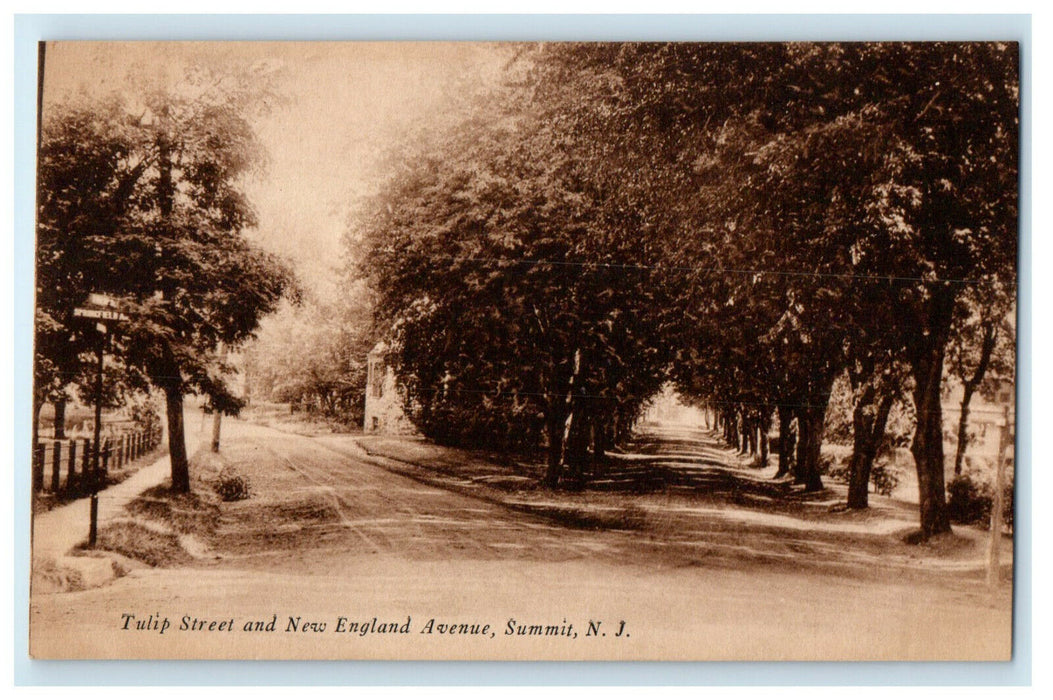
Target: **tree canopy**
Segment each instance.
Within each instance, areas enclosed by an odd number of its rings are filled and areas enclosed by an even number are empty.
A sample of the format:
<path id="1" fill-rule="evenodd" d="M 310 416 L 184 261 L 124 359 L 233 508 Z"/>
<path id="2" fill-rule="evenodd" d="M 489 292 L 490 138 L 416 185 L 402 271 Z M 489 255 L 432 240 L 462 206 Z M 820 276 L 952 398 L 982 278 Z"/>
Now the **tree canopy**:
<path id="1" fill-rule="evenodd" d="M 182 429 L 182 396 L 188 392 L 205 394 L 214 409 L 235 413 L 240 404 L 223 379 L 228 370 L 216 354 L 219 345 L 236 346 L 252 336 L 260 317 L 270 311 L 294 280 L 284 263 L 250 243 L 242 232 L 255 223 L 254 213 L 243 193 L 240 181 L 263 156 L 247 119 L 246 104 L 220 89 L 211 89 L 204 74 L 194 74 L 190 93 L 150 91 L 139 95 L 135 103 L 117 97 L 57 105 L 44 115 L 39 169 L 37 375 L 38 387 L 64 385 L 75 378 L 81 351 L 96 344 L 94 329 L 74 322 L 71 311 L 93 291 L 114 297 L 131 320 L 121 325 L 111 352 L 127 374 L 166 393 L 174 489 L 189 489 L 185 444 Z"/>
<path id="2" fill-rule="evenodd" d="M 510 415 L 522 416 L 540 440 L 540 419 L 547 425 L 551 483 L 559 483 L 570 445 L 588 443 L 576 421 L 593 411 L 612 418 L 623 405 L 630 415 L 669 376 L 683 392 L 720 409 L 728 423 L 752 434 L 778 409 L 782 428 L 797 424 L 796 477 L 808 488 L 820 488 L 819 457 L 826 409 L 835 377 L 848 370 L 857 410 L 856 506 L 865 506 L 865 481 L 892 402 L 909 390 L 917 420 L 912 446 L 919 479 L 923 537 L 949 529 L 944 501 L 940 392 L 945 354 L 957 308 L 976 296 L 988 307 L 1004 289 L 1015 290 L 1018 94 L 1016 45 L 991 43 L 591 44 L 524 46 L 510 66 L 506 88 L 451 135 L 407 158 L 376 200 L 355 241 L 368 251 L 364 268 L 378 293 L 379 312 L 390 328 L 410 404 L 425 432 L 468 430 L 472 422 L 506 416 L 479 429 L 487 435 L 511 429 Z M 457 421 L 442 410 L 457 405 Z"/>

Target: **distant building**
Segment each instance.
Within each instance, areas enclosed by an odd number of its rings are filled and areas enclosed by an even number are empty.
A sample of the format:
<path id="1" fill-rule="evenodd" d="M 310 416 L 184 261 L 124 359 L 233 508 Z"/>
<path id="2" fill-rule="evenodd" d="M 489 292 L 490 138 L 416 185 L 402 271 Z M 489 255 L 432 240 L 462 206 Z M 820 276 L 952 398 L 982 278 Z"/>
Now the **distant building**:
<path id="1" fill-rule="evenodd" d="M 395 375 L 387 359 L 389 348 L 387 344 L 382 341 L 377 343 L 367 356 L 367 378 L 363 428 L 365 432 L 404 434 L 415 432 L 403 409 L 403 402 L 397 388 Z"/>
<path id="2" fill-rule="evenodd" d="M 973 395 L 970 402 L 968 420 L 969 444 L 965 453 L 966 466 L 982 466 L 989 469 L 996 461 L 1005 409 L 1008 405 L 1011 424 L 1015 417 L 1015 387 L 1013 382 L 1002 381 L 995 392 L 992 401 L 988 401 L 978 392 Z M 963 390 L 960 385 L 956 385 L 946 394 L 942 402 L 943 426 L 945 449 L 952 457 L 956 448 L 958 427 Z M 1010 443 L 1010 454 L 1012 454 L 1012 443 Z"/>

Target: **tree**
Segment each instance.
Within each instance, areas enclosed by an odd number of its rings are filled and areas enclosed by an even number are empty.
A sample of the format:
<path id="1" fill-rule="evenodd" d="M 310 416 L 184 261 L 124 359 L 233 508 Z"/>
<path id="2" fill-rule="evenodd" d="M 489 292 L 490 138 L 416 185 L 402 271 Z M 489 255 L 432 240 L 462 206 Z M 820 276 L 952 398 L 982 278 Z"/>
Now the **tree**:
<path id="1" fill-rule="evenodd" d="M 921 48 L 901 46 L 898 76 L 911 98 L 889 103 L 888 118 L 894 140 L 885 166 L 886 182 L 874 188 L 869 220 L 875 227 L 871 263 L 880 270 L 892 263 L 918 281 L 903 288 L 895 306 L 908 330 L 906 357 L 914 379 L 913 397 L 918 422 L 911 449 L 918 469 L 922 538 L 951 530 L 945 503 L 941 397 L 944 358 L 956 309 L 968 287 L 987 297 L 999 287 L 1014 289 L 1017 236 L 1018 61 L 1016 46 L 995 44 L 958 44 Z"/>
<path id="2" fill-rule="evenodd" d="M 111 99 L 92 104 L 57 105 L 42 125 L 39 151 L 36 265 L 36 314 L 34 328 L 34 373 L 33 436 L 36 441 L 39 411 L 44 402 L 53 401 L 58 415 L 67 398 L 67 386 L 83 380 L 84 354 L 94 352 L 97 343 L 94 330 L 73 322 L 72 309 L 84 302 L 95 281 L 83 266 L 85 247 L 94 237 L 112 236 L 129 208 L 135 170 L 127 171 L 122 164 L 127 154 L 134 149 L 137 135 L 129 123 L 118 100 Z M 56 430 L 62 416 L 56 415 Z"/>
<path id="3" fill-rule="evenodd" d="M 361 268 L 376 291 L 381 322 L 393 332 L 395 363 L 406 392 L 411 417 L 426 435 L 445 441 L 503 446 L 548 444 L 548 484 L 580 484 L 589 445 L 597 456 L 630 423 L 645 400 L 661 386 L 666 361 L 657 335 L 668 306 L 658 299 L 667 287 L 647 283 L 655 268 L 641 225 L 642 214 L 622 198 L 626 190 L 613 186 L 621 172 L 605 172 L 586 132 L 575 130 L 577 102 L 528 71 L 511 90 L 501 93 L 436 146 L 411 154 L 373 203 L 361 227 L 354 232 L 366 250 Z"/>
<path id="4" fill-rule="evenodd" d="M 64 293 L 47 306 L 67 314 L 92 291 L 116 296 L 131 320 L 123 325 L 112 350 L 124 366 L 165 392 L 173 490 L 189 491 L 189 472 L 182 421 L 183 394 L 188 391 L 204 393 L 214 409 L 233 414 L 240 406 L 222 378 L 229 369 L 216 356 L 219 342 L 234 348 L 252 335 L 262 314 L 269 312 L 292 281 L 291 273 L 276 258 L 257 249 L 241 234 L 256 221 L 240 187 L 240 179 L 258 162 L 262 154 L 246 116 L 247 104 L 224 91 L 221 78 L 210 82 L 199 72 L 188 84 L 195 88 L 188 93 L 150 92 L 133 105 L 117 98 L 58 108 L 44 116 L 43 150 L 55 156 L 41 160 L 42 199 L 38 227 L 38 277 L 56 281 Z"/>
<path id="5" fill-rule="evenodd" d="M 263 322 L 257 339 L 246 348 L 246 374 L 251 377 L 255 395 L 308 407 L 328 418 L 361 425 L 366 381 L 366 357 L 373 345 L 372 310 L 370 300 L 362 283 L 348 283 L 330 299 L 323 300 L 314 294 L 304 294 L 299 304 L 283 304 L 276 313 Z"/>
<path id="6" fill-rule="evenodd" d="M 957 441 L 954 463 L 955 474 L 961 474 L 963 460 L 970 438 L 968 429 L 971 400 L 978 391 L 988 399 L 994 399 L 994 389 L 1000 382 L 1013 379 L 1015 372 L 1015 328 L 1009 312 L 1014 306 L 1014 300 L 1006 294 L 1006 290 L 995 287 L 985 289 L 967 288 L 955 316 L 954 327 L 948 348 L 948 364 L 950 375 L 961 384 L 962 392 L 957 430 Z"/>
<path id="7" fill-rule="evenodd" d="M 833 378 L 854 352 L 855 370 L 884 373 L 882 362 L 859 362 L 873 317 L 892 319 L 875 350 L 903 359 L 911 374 L 917 423 L 912 449 L 919 477 L 921 536 L 926 537 L 949 530 L 944 502 L 940 386 L 951 321 L 964 289 L 1015 288 L 1016 170 L 1018 91 L 1016 46 L 1002 44 L 878 44 L 582 45 L 566 49 L 577 65 L 604 71 L 616 95 L 607 111 L 611 142 L 623 144 L 642 169 L 668 171 L 655 195 L 673 204 L 667 218 L 673 265 L 706 267 L 747 282 L 753 270 L 786 277 L 775 335 L 788 345 L 780 354 L 792 372 L 786 385 L 801 426 L 797 465 L 809 482 L 821 439 L 822 412 Z M 727 298 L 744 299 L 726 287 L 701 285 L 702 298 L 692 296 L 692 313 Z M 736 285 L 752 304 L 767 285 Z M 860 425 L 873 439 L 881 420 Z M 873 382 L 858 375 L 859 387 Z"/>
<path id="8" fill-rule="evenodd" d="M 551 243 L 557 261 L 590 272 L 600 261 L 615 260 L 626 271 L 649 266 L 648 290 L 669 303 L 665 313 L 644 313 L 655 330 L 645 344 L 659 357 L 676 357 L 673 369 L 682 390 L 724 410 L 721 422 L 736 443 L 780 406 L 782 427 L 797 424 L 795 479 L 810 489 L 820 489 L 819 457 L 831 387 L 838 373 L 850 368 L 856 390 L 855 505 L 863 505 L 860 495 L 896 394 L 910 384 L 917 423 L 912 447 L 919 478 L 921 536 L 925 538 L 946 531 L 939 387 L 952 320 L 967 288 L 987 298 L 997 286 L 1015 290 L 1016 144 L 1018 97 L 1015 47 L 1001 44 L 569 44 L 533 51 L 522 86 L 537 120 L 508 124 L 501 138 L 521 145 L 467 163 L 475 145 L 466 140 L 419 172 L 415 208 L 388 222 L 388 231 L 408 224 L 415 212 L 437 210 L 422 194 L 461 193 L 445 201 L 428 249 L 414 251 L 403 278 L 453 251 L 472 263 L 526 250 L 520 230 Z M 560 422 L 568 429 L 596 389 L 585 374 L 608 366 L 606 348 L 581 346 L 602 336 L 579 316 L 559 316 L 594 288 L 588 274 L 569 280 L 534 266 L 545 278 L 517 277 L 517 299 L 548 290 L 564 301 L 549 327 L 573 330 L 564 338 L 531 339 L 524 347 L 555 348 L 559 380 L 535 390 L 542 395 L 566 396 L 561 408 L 548 406 L 550 444 L 558 443 Z M 459 267 L 456 276 L 417 290 L 395 307 L 418 303 L 432 338 L 456 320 L 437 299 L 471 279 L 476 267 Z M 512 181 L 527 211 L 491 197 L 512 191 Z M 520 309 L 522 318 L 538 317 L 546 297 Z M 507 252 L 492 248 L 494 230 L 515 244 Z M 507 367 L 522 367 L 515 341 L 507 348 Z M 610 311 L 641 310 L 614 294 Z M 448 374 L 437 364 L 431 384 Z M 460 236 L 474 243 L 458 252 Z M 449 163 L 465 157 L 458 172 Z M 504 279 L 489 277 L 503 291 Z"/>

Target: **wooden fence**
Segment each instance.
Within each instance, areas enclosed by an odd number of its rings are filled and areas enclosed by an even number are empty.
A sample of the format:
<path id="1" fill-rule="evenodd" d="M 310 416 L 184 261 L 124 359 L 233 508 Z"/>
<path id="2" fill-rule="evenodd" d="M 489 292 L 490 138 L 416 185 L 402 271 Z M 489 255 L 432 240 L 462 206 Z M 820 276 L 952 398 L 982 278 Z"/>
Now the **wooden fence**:
<path id="1" fill-rule="evenodd" d="M 46 492 L 57 493 L 76 490 L 87 483 L 86 477 L 92 471 L 93 441 L 88 438 L 72 438 L 74 439 L 39 441 L 32 454 L 32 483 L 34 493 Z M 103 477 L 110 468 L 117 469 L 153 450 L 160 442 L 162 434 L 160 428 L 149 431 L 128 432 L 102 438 L 99 460 L 99 469 Z"/>

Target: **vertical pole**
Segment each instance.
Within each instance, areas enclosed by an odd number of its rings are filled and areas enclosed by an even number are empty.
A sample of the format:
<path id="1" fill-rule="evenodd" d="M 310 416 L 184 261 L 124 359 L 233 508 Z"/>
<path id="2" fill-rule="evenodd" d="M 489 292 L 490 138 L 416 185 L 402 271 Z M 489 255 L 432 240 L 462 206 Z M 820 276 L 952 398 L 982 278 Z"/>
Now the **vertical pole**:
<path id="1" fill-rule="evenodd" d="M 51 492 L 56 493 L 60 490 L 61 452 L 62 442 L 56 439 L 53 444 L 54 451 L 52 463 L 51 486 Z"/>
<path id="2" fill-rule="evenodd" d="M 69 453 L 66 486 L 67 484 L 67 490 L 73 490 L 76 470 L 77 450 L 77 442 L 75 438 L 69 441 Z"/>
<path id="3" fill-rule="evenodd" d="M 1003 510 L 1003 493 L 1005 456 L 1010 440 L 1009 406 L 1004 406 L 1003 421 L 1001 426 L 997 461 L 995 472 L 995 481 L 991 517 L 988 556 L 987 585 L 993 588 L 997 585 L 1000 579 L 999 548 L 1002 530 Z"/>
<path id="4" fill-rule="evenodd" d="M 34 446 L 32 464 L 32 482 L 34 494 L 43 490 L 44 474 L 44 465 L 46 450 L 46 445 L 38 443 Z"/>
<path id="5" fill-rule="evenodd" d="M 221 412 L 218 410 L 214 410 L 213 413 L 211 451 L 215 453 L 219 453 L 220 441 L 221 419 Z"/>
<path id="6" fill-rule="evenodd" d="M 89 478 L 91 483 L 90 516 L 89 536 L 88 547 L 95 547 L 97 539 L 98 492 L 99 482 L 99 466 L 101 439 L 101 417 L 103 385 L 104 359 L 104 354 L 107 337 L 105 326 L 103 326 L 97 356 L 97 371 L 95 391 L 95 411 L 94 440 L 92 460 L 92 472 Z"/>
<path id="7" fill-rule="evenodd" d="M 213 419 L 212 430 L 211 451 L 218 454 L 220 446 L 220 435 L 222 416 L 221 412 L 217 409 L 213 409 Z M 218 348 L 221 360 L 225 360 L 226 356 L 225 347 L 221 341 Z"/>

